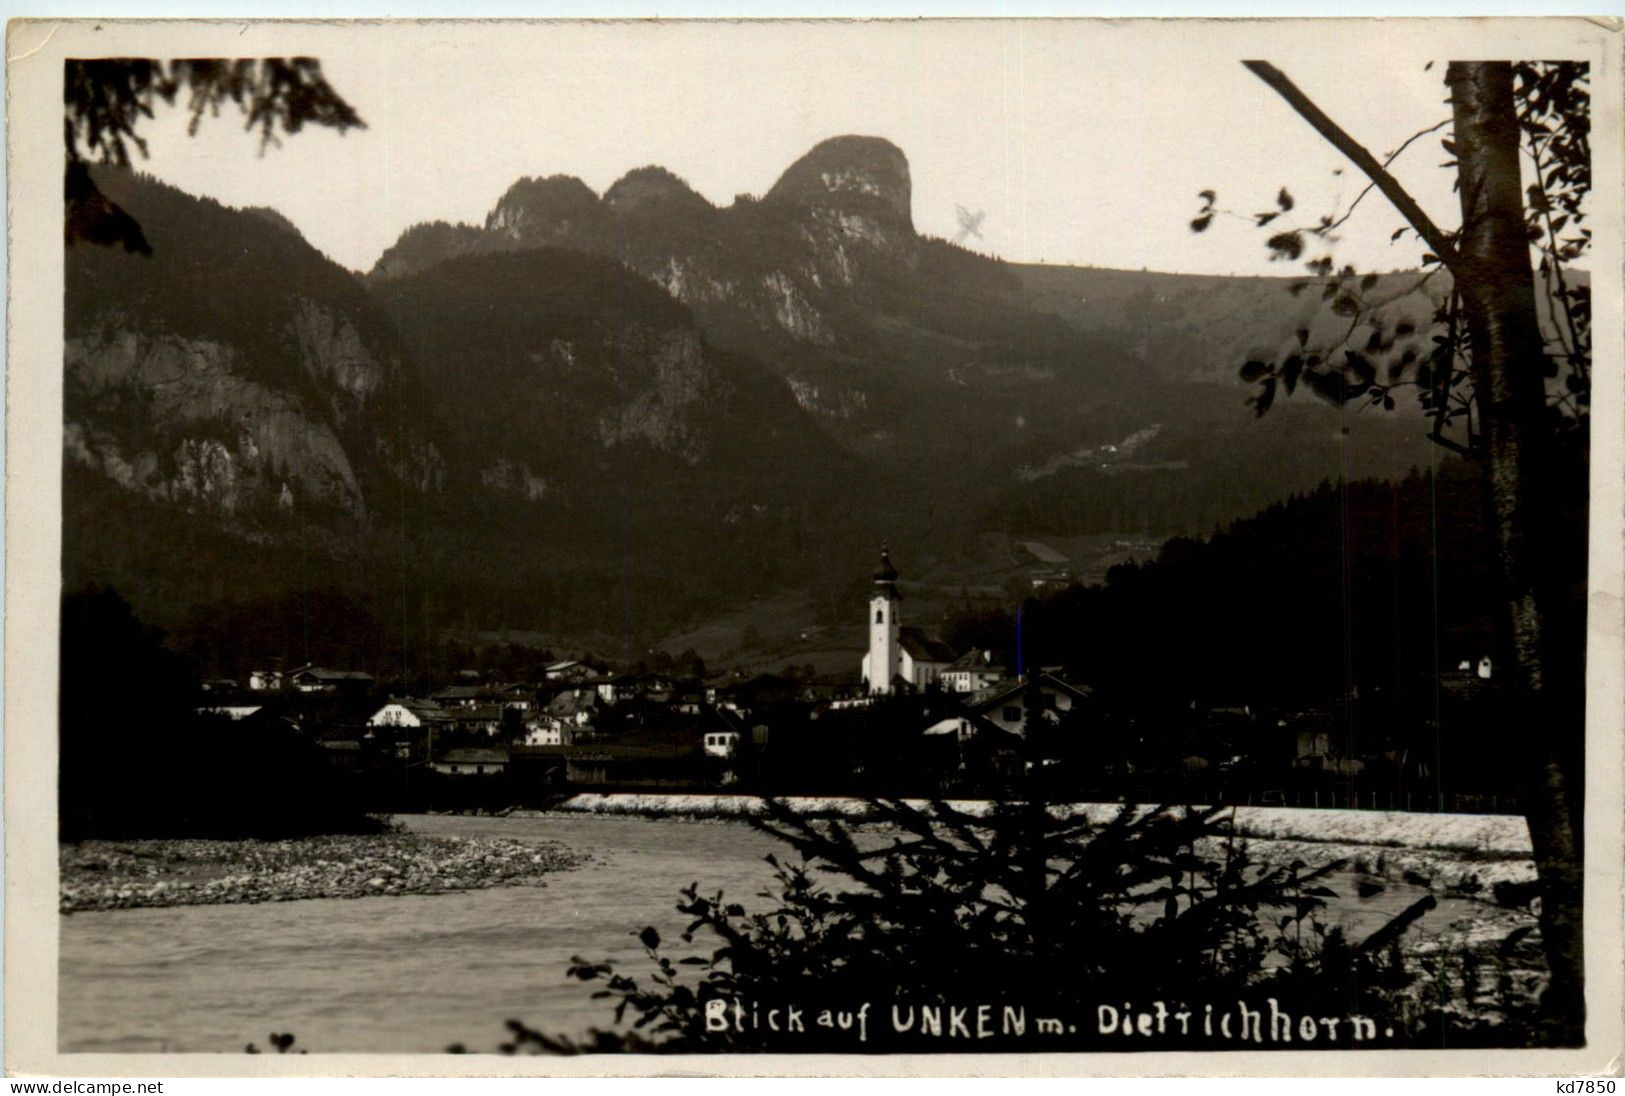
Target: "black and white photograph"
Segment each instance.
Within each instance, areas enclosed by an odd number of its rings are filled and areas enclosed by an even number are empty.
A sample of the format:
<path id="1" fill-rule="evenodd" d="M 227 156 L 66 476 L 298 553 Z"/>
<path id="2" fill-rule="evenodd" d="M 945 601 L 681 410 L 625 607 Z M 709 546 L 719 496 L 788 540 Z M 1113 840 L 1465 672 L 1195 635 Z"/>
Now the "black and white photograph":
<path id="1" fill-rule="evenodd" d="M 648 1072 L 678 1054 L 692 1073 L 1019 1073 L 1261 1072 L 1595 1074 L 1617 1069 L 1621 1030 L 1621 35 L 1616 20 L 833 20 L 276 23 L 13 21 L 8 34 L 10 249 L 6 713 L 8 1074 L 298 1074 L 361 1073 Z"/>

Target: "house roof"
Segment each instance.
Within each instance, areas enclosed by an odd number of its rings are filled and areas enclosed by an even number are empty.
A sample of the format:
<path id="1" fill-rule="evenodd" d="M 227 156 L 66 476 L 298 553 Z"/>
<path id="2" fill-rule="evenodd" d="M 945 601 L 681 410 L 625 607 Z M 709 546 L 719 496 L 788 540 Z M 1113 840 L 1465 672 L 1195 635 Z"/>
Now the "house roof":
<path id="1" fill-rule="evenodd" d="M 485 694 L 486 690 L 482 687 L 457 685 L 445 688 L 433 694 L 433 698 L 437 700 L 453 700 L 476 699 Z"/>
<path id="2" fill-rule="evenodd" d="M 490 721 L 500 721 L 503 717 L 503 708 L 499 705 L 486 704 L 477 706 L 457 709 L 443 714 L 448 718 L 455 721 L 479 722 Z"/>
<path id="3" fill-rule="evenodd" d="M 448 751 L 441 760 L 446 763 L 463 764 L 476 764 L 487 763 L 506 764 L 511 757 L 506 749 L 492 748 L 455 748 Z"/>
<path id="4" fill-rule="evenodd" d="M 1005 673 L 1005 667 L 990 660 L 990 652 L 977 649 L 972 649 L 951 662 L 946 668 L 946 672 L 961 672 L 972 671 L 996 673 Z"/>
<path id="5" fill-rule="evenodd" d="M 438 710 L 440 706 L 434 700 L 430 699 L 407 696 L 391 696 L 385 705 L 397 705 L 414 711 L 421 710 Z"/>
<path id="6" fill-rule="evenodd" d="M 597 693 L 589 691 L 578 695 L 574 692 L 564 692 L 553 698 L 547 707 L 548 714 L 562 717 L 573 715 L 584 710 L 595 709 L 597 705 Z"/>
<path id="7" fill-rule="evenodd" d="M 235 720 L 246 718 L 262 710 L 263 705 L 253 704 L 242 704 L 238 705 L 226 704 L 218 704 L 198 707 L 194 710 L 199 713 L 231 716 Z"/>
<path id="8" fill-rule="evenodd" d="M 582 761 L 642 760 L 675 759 L 694 753 L 700 748 L 697 744 L 656 743 L 650 744 L 628 744 L 616 742 L 568 745 L 552 748 L 566 759 Z"/>
<path id="9" fill-rule="evenodd" d="M 899 632 L 900 646 L 916 661 L 947 663 L 952 661 L 954 657 L 951 649 L 944 644 L 929 637 L 921 629 L 914 627 L 902 627 Z"/>
<path id="10" fill-rule="evenodd" d="M 1092 698 L 1092 690 L 1086 686 L 1074 686 L 1046 671 L 1014 681 L 970 705 L 970 711 L 979 714 L 993 709 L 1010 699 L 1025 693 L 1035 685 L 1040 684 L 1057 689 L 1080 701 Z"/>
<path id="11" fill-rule="evenodd" d="M 330 670 L 318 667 L 308 667 L 297 672 L 291 676 L 298 677 L 308 676 L 313 677 L 320 681 L 343 682 L 369 682 L 373 680 L 372 675 L 363 672 Z"/>
<path id="12" fill-rule="evenodd" d="M 400 698 L 392 697 L 373 712 L 370 718 L 376 718 L 389 708 L 401 708 L 421 721 L 450 718 L 449 714 L 433 701 L 414 698 Z"/>

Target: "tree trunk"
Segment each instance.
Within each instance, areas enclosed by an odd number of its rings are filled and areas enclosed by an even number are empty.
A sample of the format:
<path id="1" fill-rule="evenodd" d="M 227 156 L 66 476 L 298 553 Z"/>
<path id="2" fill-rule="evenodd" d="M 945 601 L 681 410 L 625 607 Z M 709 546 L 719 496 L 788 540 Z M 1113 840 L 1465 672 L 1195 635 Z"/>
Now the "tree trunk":
<path id="1" fill-rule="evenodd" d="M 1537 317 L 1519 170 L 1519 135 L 1509 62 L 1452 62 L 1446 80 L 1452 94 L 1462 225 L 1453 270 L 1468 322 L 1471 375 L 1479 408 L 1489 504 L 1500 583 L 1501 649 L 1494 671 L 1501 700 L 1527 756 L 1517 759 L 1524 775 L 1523 806 L 1531 833 L 1542 898 L 1540 928 L 1551 980 L 1543 1002 L 1558 1042 L 1583 1043 L 1584 1011 L 1581 854 L 1564 763 L 1564 734 L 1583 732 L 1563 705 L 1554 702 L 1543 660 L 1550 646 L 1548 628 L 1562 593 L 1553 589 L 1552 528 L 1547 519 L 1553 466 L 1545 417 L 1545 353 Z"/>

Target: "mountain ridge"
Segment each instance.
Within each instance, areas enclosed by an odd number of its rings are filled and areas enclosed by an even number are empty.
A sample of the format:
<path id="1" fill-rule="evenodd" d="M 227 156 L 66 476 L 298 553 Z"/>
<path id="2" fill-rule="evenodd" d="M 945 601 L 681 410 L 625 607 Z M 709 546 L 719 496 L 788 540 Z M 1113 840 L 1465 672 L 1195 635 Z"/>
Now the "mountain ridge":
<path id="1" fill-rule="evenodd" d="M 1285 402 L 1259 425 L 1234 374 L 1243 342 L 1290 339 L 1295 327 L 1332 322 L 1324 305 L 1287 296 L 1284 283 L 1003 263 L 915 231 L 907 156 L 882 138 L 842 137 L 819 143 L 789 166 L 765 195 L 715 207 L 669 170 L 634 168 L 599 195 L 570 175 L 517 180 L 478 225 L 435 222 L 410 227 L 364 276 L 345 271 L 318 254 L 273 210 L 231 210 L 128 175 L 107 181 L 110 195 L 154 226 L 155 259 L 77 245 L 69 251 L 69 431 L 64 470 L 91 500 L 65 547 L 66 575 L 140 582 L 144 567 L 176 605 L 327 584 L 436 627 L 612 632 L 631 645 L 729 605 L 790 587 L 830 607 L 882 535 L 927 570 L 988 532 L 1100 533 L 1105 519 L 1138 536 L 1200 532 L 1331 477 L 1398 474 L 1430 453 L 1415 416 L 1361 417 L 1305 399 Z M 284 424 L 263 439 L 230 417 L 235 407 Z M 115 530 L 138 521 L 151 546 L 132 557 Z M 152 379 L 188 376 L 195 394 L 179 402 Z M 251 544 L 262 557 L 236 567 L 229 544 Z M 355 569 L 382 561 L 388 578 L 358 580 Z"/>

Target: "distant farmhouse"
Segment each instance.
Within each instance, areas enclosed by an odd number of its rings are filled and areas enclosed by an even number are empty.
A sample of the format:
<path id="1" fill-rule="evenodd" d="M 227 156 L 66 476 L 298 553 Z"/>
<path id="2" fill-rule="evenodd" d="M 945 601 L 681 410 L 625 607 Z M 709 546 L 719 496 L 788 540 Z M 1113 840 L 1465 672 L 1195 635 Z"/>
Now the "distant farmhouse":
<path id="1" fill-rule="evenodd" d="M 993 652 L 984 650 L 972 650 L 948 665 L 941 673 L 939 679 L 944 689 L 951 692 L 968 693 L 982 692 L 1008 676 L 1006 668 L 995 662 Z"/>
<path id="2" fill-rule="evenodd" d="M 498 748 L 456 748 L 448 751 L 442 759 L 433 762 L 432 767 L 436 772 L 447 775 L 470 776 L 493 776 L 502 774 L 510 762 L 509 750 Z"/>
<path id="3" fill-rule="evenodd" d="M 333 670 L 312 666 L 306 666 L 288 675 L 287 679 L 299 692 L 365 692 L 373 686 L 373 676 L 362 672 Z"/>

